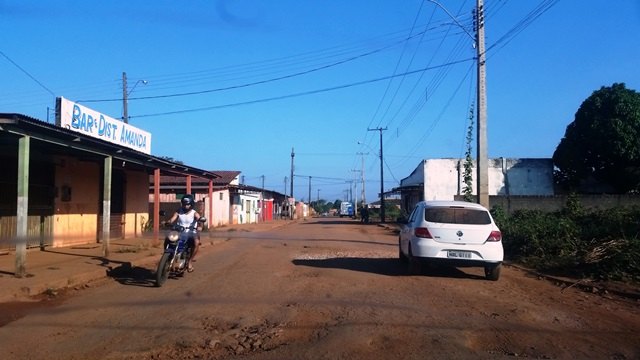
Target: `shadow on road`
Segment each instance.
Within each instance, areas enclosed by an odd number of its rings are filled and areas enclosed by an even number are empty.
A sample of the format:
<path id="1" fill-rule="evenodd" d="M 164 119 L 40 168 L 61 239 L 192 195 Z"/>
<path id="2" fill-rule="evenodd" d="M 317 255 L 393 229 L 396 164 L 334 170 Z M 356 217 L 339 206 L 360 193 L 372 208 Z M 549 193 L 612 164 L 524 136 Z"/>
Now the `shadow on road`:
<path id="1" fill-rule="evenodd" d="M 393 276 L 399 276 L 407 274 L 405 268 L 400 266 L 397 259 L 385 258 L 365 258 L 354 257 L 350 258 L 339 258 L 317 259 L 296 259 L 292 261 L 294 265 L 322 268 L 331 268 L 373 273 L 382 275 Z"/>
<path id="2" fill-rule="evenodd" d="M 298 266 L 306 266 L 320 268 L 327 268 L 340 269 L 371 273 L 389 276 L 409 276 L 406 265 L 400 263 L 398 259 L 394 258 L 371 258 L 350 257 L 346 258 L 310 259 L 296 259 L 291 262 Z M 485 277 L 467 273 L 455 267 L 446 267 L 442 266 L 425 269 L 421 274 L 431 277 L 455 278 L 468 279 L 483 279 Z"/>
<path id="3" fill-rule="evenodd" d="M 358 220 L 352 219 L 346 218 L 348 219 L 338 219 L 324 220 L 326 219 L 318 220 L 313 220 L 302 223 L 300 224 L 303 225 L 376 225 L 372 223 L 370 223 L 366 224 L 362 223 Z"/>
<path id="4" fill-rule="evenodd" d="M 132 267 L 130 263 L 126 263 L 107 271 L 107 275 L 121 284 L 126 285 L 146 287 L 155 287 L 155 272 L 148 269 L 136 266 Z"/>

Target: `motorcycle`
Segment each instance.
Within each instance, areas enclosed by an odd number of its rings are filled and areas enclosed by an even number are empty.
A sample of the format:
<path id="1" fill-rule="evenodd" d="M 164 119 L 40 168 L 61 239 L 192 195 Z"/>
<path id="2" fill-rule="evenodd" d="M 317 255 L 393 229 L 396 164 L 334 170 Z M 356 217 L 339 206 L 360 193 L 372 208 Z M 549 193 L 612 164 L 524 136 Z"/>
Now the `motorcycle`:
<path id="1" fill-rule="evenodd" d="M 161 287 L 170 276 L 183 276 L 187 269 L 187 265 L 192 255 L 195 240 L 197 225 L 192 225 L 188 227 L 184 227 L 180 225 L 174 224 L 164 240 L 164 251 L 158 265 L 156 273 L 156 286 Z M 198 221 L 199 224 L 206 222 L 205 217 L 201 217 Z"/>

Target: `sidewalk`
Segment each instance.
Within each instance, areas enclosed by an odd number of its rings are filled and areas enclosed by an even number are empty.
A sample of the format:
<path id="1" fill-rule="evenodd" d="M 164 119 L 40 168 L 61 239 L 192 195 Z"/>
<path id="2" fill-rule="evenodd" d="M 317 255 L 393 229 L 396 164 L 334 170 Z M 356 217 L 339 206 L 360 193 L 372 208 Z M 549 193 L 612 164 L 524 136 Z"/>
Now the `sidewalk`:
<path id="1" fill-rule="evenodd" d="M 26 276 L 22 278 L 15 277 L 15 251 L 0 253 L 0 302 L 16 301 L 25 300 L 32 296 L 58 289 L 70 287 L 80 287 L 91 281 L 107 277 L 111 271 L 125 270 L 136 267 L 143 267 L 155 272 L 155 266 L 160 257 L 162 244 L 162 240 L 155 241 L 151 236 L 129 239 L 110 240 L 110 255 L 106 258 L 102 257 L 102 244 L 91 244 L 53 248 L 48 248 L 43 251 L 37 248 L 29 249 L 26 256 Z M 202 233 L 202 246 L 206 247 L 216 243 L 216 237 L 207 238 L 213 234 L 236 231 L 266 231 L 289 224 L 297 220 L 275 220 L 257 224 L 229 225 L 213 229 L 208 232 Z"/>

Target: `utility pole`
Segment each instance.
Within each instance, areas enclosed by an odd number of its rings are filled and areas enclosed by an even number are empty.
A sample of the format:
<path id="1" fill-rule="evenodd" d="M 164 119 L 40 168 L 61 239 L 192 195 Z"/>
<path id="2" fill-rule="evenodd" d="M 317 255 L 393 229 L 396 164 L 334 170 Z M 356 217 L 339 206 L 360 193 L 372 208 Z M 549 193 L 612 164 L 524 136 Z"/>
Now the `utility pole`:
<path id="1" fill-rule="evenodd" d="M 265 211 L 264 192 L 264 187 L 265 177 L 263 174 L 261 177 L 262 181 L 261 188 L 261 209 L 260 215 L 261 221 L 264 221 L 265 219 L 264 211 Z"/>
<path id="2" fill-rule="evenodd" d="M 363 204 L 364 206 L 366 203 L 366 199 L 365 184 L 365 180 L 364 161 L 364 155 L 368 155 L 370 153 L 366 153 L 358 152 L 357 155 L 361 155 L 361 176 L 362 188 L 362 192 L 361 196 Z"/>
<path id="3" fill-rule="evenodd" d="M 122 118 L 124 123 L 128 123 L 129 118 L 128 113 L 128 98 L 129 94 L 133 91 L 138 84 L 141 83 L 145 85 L 149 82 L 146 80 L 140 80 L 136 81 L 130 90 L 128 88 L 126 72 L 122 72 L 123 86 L 123 118 Z"/>
<path id="4" fill-rule="evenodd" d="M 476 15 L 475 19 L 476 31 L 477 55 L 477 84 L 478 88 L 477 95 L 478 108 L 477 119 L 478 123 L 477 134 L 477 185 L 478 203 L 489 209 L 488 178 L 488 161 L 487 138 L 486 81 L 485 35 L 484 24 L 484 17 L 483 0 L 477 0 L 476 5 Z"/>
<path id="5" fill-rule="evenodd" d="M 123 90 L 123 121 L 128 124 L 128 98 L 127 83 L 127 79 L 126 72 L 122 72 Z"/>
<path id="6" fill-rule="evenodd" d="M 358 178 L 354 179 L 355 189 L 355 195 L 356 199 L 354 205 L 354 213 L 357 218 L 358 214 L 358 183 L 357 179 Z M 350 170 L 355 173 L 360 172 L 362 171 L 360 170 Z"/>
<path id="7" fill-rule="evenodd" d="M 487 105 L 486 92 L 486 63 L 485 44 L 484 13 L 483 0 L 476 0 L 476 8 L 474 14 L 474 22 L 476 33 L 474 38 L 466 29 L 445 7 L 435 0 L 426 0 L 441 8 L 475 43 L 476 50 L 477 70 L 477 101 L 478 105 L 477 114 L 477 175 L 477 202 L 485 207 L 489 208 L 488 180 L 487 119 L 486 103 Z"/>
<path id="8" fill-rule="evenodd" d="M 292 146 L 291 159 L 291 165 L 290 184 L 290 190 L 291 198 L 293 198 L 293 188 L 294 168 L 294 160 L 295 152 L 294 154 L 294 149 Z M 293 210 L 295 207 L 295 201 L 294 199 L 294 203 L 289 205 L 293 205 L 292 206 L 290 213 L 290 218 L 292 219 L 294 218 L 293 214 Z"/>
<path id="9" fill-rule="evenodd" d="M 286 175 L 284 178 L 284 195 L 285 203 L 281 205 L 283 206 L 283 207 L 280 212 L 280 217 L 283 218 L 283 211 L 288 208 L 287 188 L 288 179 Z"/>
<path id="10" fill-rule="evenodd" d="M 386 127 L 382 128 L 378 127 L 373 129 L 368 128 L 368 131 L 379 131 L 380 139 L 380 177 L 381 181 L 380 186 L 380 200 L 381 200 L 380 204 L 381 208 L 380 211 L 381 223 L 385 223 L 385 210 L 384 187 L 384 183 L 383 160 L 383 150 L 382 131 L 388 130 Z"/>
<path id="11" fill-rule="evenodd" d="M 308 193 L 309 209 L 308 208 L 310 214 L 311 206 L 311 176 L 309 176 L 309 186 Z"/>

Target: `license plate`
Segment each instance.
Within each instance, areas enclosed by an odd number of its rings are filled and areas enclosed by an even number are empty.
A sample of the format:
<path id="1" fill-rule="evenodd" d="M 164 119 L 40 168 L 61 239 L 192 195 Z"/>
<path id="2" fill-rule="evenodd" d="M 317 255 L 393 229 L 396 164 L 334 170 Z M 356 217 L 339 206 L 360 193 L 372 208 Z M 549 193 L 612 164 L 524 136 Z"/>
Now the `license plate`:
<path id="1" fill-rule="evenodd" d="M 472 256 L 471 252 L 463 251 L 448 251 L 448 258 L 457 258 L 470 259 L 473 257 Z"/>

